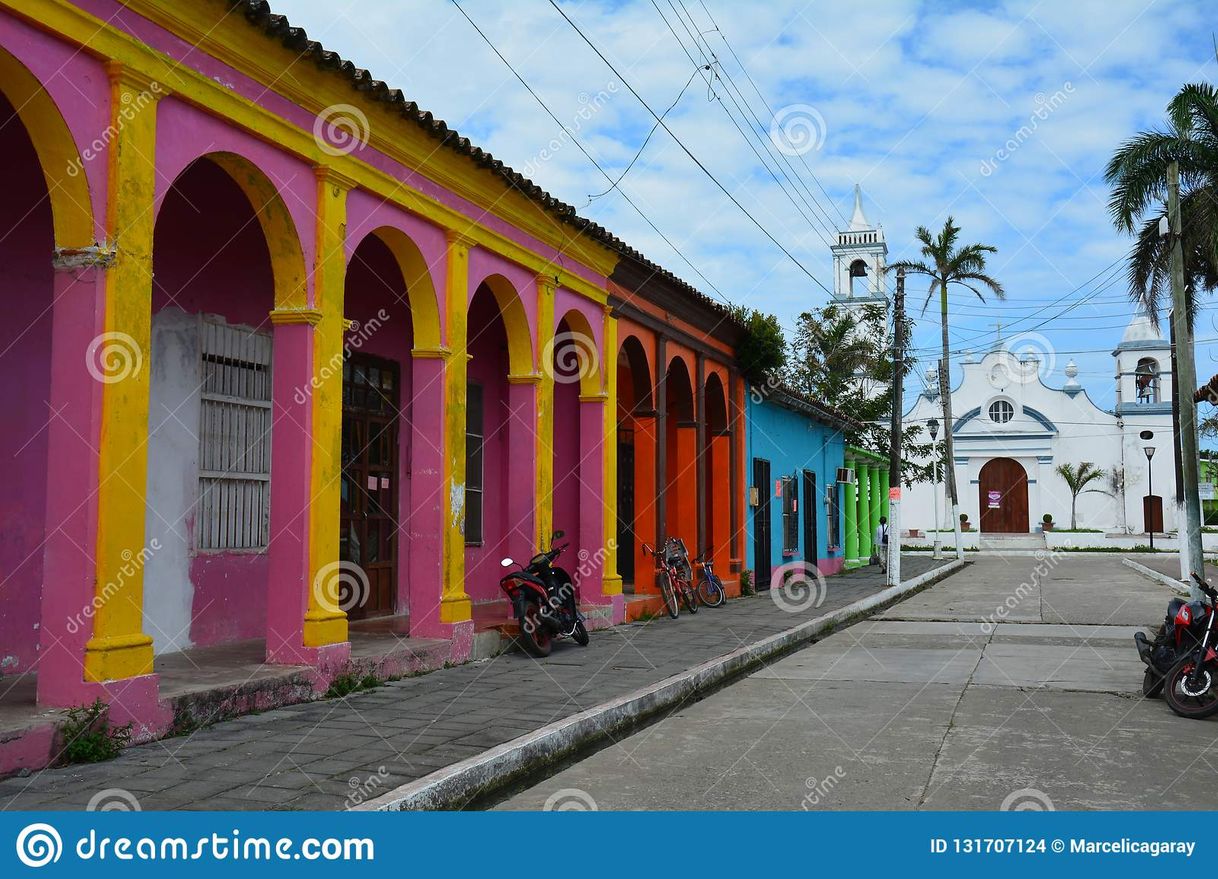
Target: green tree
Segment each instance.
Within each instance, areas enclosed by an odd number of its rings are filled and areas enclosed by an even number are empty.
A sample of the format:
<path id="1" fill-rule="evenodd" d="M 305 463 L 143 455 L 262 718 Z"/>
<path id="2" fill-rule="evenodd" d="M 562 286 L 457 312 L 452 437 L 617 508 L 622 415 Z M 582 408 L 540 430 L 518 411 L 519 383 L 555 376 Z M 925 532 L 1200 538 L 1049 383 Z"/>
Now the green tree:
<path id="1" fill-rule="evenodd" d="M 1004 289 L 998 281 L 986 273 L 986 254 L 997 253 L 996 247 L 983 244 L 957 245 L 960 229 L 949 215 L 940 233 L 936 237 L 924 225 L 917 228 L 915 235 L 921 246 L 922 260 L 899 261 L 890 266 L 889 271 L 901 269 L 908 273 L 926 275 L 930 280 L 923 312 L 937 292 L 940 298 L 942 356 L 939 367 L 940 392 L 943 408 L 943 428 L 945 440 L 946 482 L 952 508 L 952 521 L 959 523 L 959 502 L 954 463 L 953 420 L 950 389 L 950 362 L 948 308 L 948 288 L 952 285 L 963 286 L 985 301 L 983 290 L 988 290 L 998 299 L 1005 299 Z M 962 546 L 957 525 L 956 539 L 957 557 L 962 556 Z"/>
<path id="2" fill-rule="evenodd" d="M 1194 298 L 1197 291 L 1213 291 L 1218 285 L 1218 89 L 1207 83 L 1185 85 L 1167 105 L 1168 127 L 1141 132 L 1118 147 L 1106 168 L 1106 179 L 1113 188 L 1108 205 L 1116 228 L 1136 236 L 1128 261 L 1130 296 L 1157 322 L 1159 300 L 1170 287 L 1170 236 L 1159 235 L 1159 219 L 1166 215 L 1168 165 L 1179 162 L 1181 186 L 1180 203 L 1185 284 L 1190 326 L 1195 312 Z"/>
<path id="3" fill-rule="evenodd" d="M 741 325 L 743 332 L 736 347 L 737 361 L 746 380 L 757 387 L 772 385 L 781 380 L 786 366 L 786 340 L 777 318 L 773 315 L 740 306 L 733 306 L 731 315 Z"/>
<path id="4" fill-rule="evenodd" d="M 1071 493 L 1071 530 L 1077 529 L 1077 517 L 1076 510 L 1077 500 L 1080 494 L 1090 492 L 1105 493 L 1103 489 L 1086 487 L 1097 480 L 1105 479 L 1105 471 L 1090 462 L 1083 462 L 1075 466 L 1065 463 L 1059 465 L 1054 469 L 1065 481 Z"/>

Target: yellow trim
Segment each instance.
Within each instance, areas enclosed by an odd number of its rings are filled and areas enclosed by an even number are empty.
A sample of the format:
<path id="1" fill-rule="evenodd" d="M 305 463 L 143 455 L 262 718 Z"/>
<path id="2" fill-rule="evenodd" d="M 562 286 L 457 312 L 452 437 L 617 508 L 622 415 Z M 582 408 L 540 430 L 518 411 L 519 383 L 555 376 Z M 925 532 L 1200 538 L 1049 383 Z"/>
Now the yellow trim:
<path id="1" fill-rule="evenodd" d="M 148 675 L 153 671 L 152 638 L 143 633 L 143 567 L 130 561 L 145 545 L 148 420 L 151 365 L 143 362 L 151 353 L 152 248 L 154 224 L 156 121 L 155 100 L 127 119 L 120 114 L 136 98 L 138 89 L 118 66 L 110 65 L 111 124 L 115 133 L 107 152 L 109 163 L 106 228 L 117 249 L 113 265 L 107 270 L 104 321 L 105 333 L 125 334 L 124 346 L 132 348 L 131 369 L 104 384 L 99 457 L 95 598 L 96 609 L 92 636 L 85 648 L 84 678 L 92 682 Z"/>
<path id="2" fill-rule="evenodd" d="M 336 361 L 341 366 L 343 352 L 345 276 L 346 268 L 345 242 L 347 189 L 324 169 L 317 169 L 317 249 L 314 273 L 314 300 L 321 317 L 313 334 L 313 388 L 311 482 L 309 513 L 309 561 L 308 606 L 304 617 L 303 644 L 309 648 L 345 642 L 348 637 L 346 613 L 326 598 L 325 569 L 339 560 L 339 531 L 342 413 L 342 370 L 333 368 Z"/>
<path id="3" fill-rule="evenodd" d="M 617 514 L 617 377 L 616 359 L 618 330 L 617 318 L 613 317 L 610 308 L 606 306 L 604 311 L 602 363 L 604 367 L 605 405 L 603 417 L 603 526 L 606 552 L 602 578 L 602 595 L 614 595 L 623 593 L 623 579 L 618 573 Z"/>
<path id="4" fill-rule="evenodd" d="M 269 312 L 269 320 L 276 325 L 305 325 L 315 326 L 321 321 L 322 312 L 316 309 L 298 308 L 281 309 L 277 308 Z"/>
<path id="5" fill-rule="evenodd" d="M 437 346 L 428 348 L 416 347 L 411 350 L 412 357 L 423 359 L 439 359 L 447 361 L 451 358 L 452 352 L 449 348 L 442 346 Z"/>
<path id="6" fill-rule="evenodd" d="M 518 385 L 541 385 L 545 380 L 543 375 L 538 373 L 531 373 L 522 375 L 508 375 L 507 379 L 509 384 Z"/>
<path id="7" fill-rule="evenodd" d="M 232 14 L 217 22 L 216 3 L 171 4 L 162 0 L 125 0 L 128 7 L 316 114 L 328 106 L 361 101 L 368 111 L 372 147 L 530 235 L 602 275 L 610 276 L 621 254 L 570 229 L 491 173 L 480 173 L 468 158 L 438 147 L 436 140 L 381 103 L 363 101 L 342 79 L 275 43 Z M 211 78 L 164 55 L 65 0 L 0 0 L 0 6 L 43 30 L 51 32 L 102 58 L 117 60 L 178 97 L 312 164 L 324 163 L 376 196 L 448 229 L 461 229 L 480 245 L 533 271 L 542 271 L 551 261 L 445 204 L 414 189 L 352 155 L 332 157 L 322 151 L 312 132 L 299 128 Z M 559 284 L 601 304 L 608 300 L 604 288 L 568 271 L 559 271 Z M 261 68 L 257 62 L 278 55 L 274 65 Z"/>
<path id="8" fill-rule="evenodd" d="M 518 293 L 507 278 L 498 274 L 493 274 L 481 281 L 492 293 L 496 301 L 506 334 L 508 347 L 509 373 L 515 375 L 527 375 L 535 372 L 532 342 L 530 336 L 528 318 Z"/>
<path id="9" fill-rule="evenodd" d="M 575 347 L 581 362 L 579 368 L 581 399 L 585 396 L 599 394 L 603 391 L 602 370 L 603 357 L 596 349 L 595 336 L 590 323 L 585 315 L 579 310 L 572 308 L 563 315 L 561 320 L 555 323 L 555 327 L 564 320 L 567 324 L 570 332 L 585 339 L 586 343 L 582 345 L 576 342 Z M 588 357 L 592 358 L 591 368 L 588 368 Z"/>
<path id="10" fill-rule="evenodd" d="M 592 403 L 599 402 L 607 402 L 608 396 L 604 391 L 591 394 L 581 394 L 579 397 L 580 402 L 588 402 Z"/>
<path id="11" fill-rule="evenodd" d="M 441 348 L 441 332 L 439 304 L 431 273 L 423 256 L 417 245 L 401 230 L 388 226 L 375 229 L 370 234 L 376 236 L 393 254 L 404 279 L 410 311 L 414 342 L 417 348 Z"/>
<path id="12" fill-rule="evenodd" d="M 85 174 L 83 162 L 72 135 L 54 102 L 35 76 L 10 54 L 0 48 L 0 89 L 12 105 L 31 140 L 44 176 L 51 205 L 56 247 L 64 250 L 90 247 L 95 243 L 95 226 L 88 181 Z"/>
<path id="13" fill-rule="evenodd" d="M 469 282 L 469 242 L 460 236 L 452 235 L 448 239 L 445 300 L 447 307 L 446 327 L 449 347 L 454 355 L 448 358 L 444 371 L 445 397 L 445 452 L 443 470 L 443 555 L 440 618 L 443 623 L 463 622 L 472 618 L 472 604 L 465 590 L 464 492 L 466 468 L 466 378 L 468 358 L 466 347 Z"/>
<path id="14" fill-rule="evenodd" d="M 547 547 L 553 530 L 554 455 L 553 451 L 554 379 L 552 346 L 555 332 L 555 303 L 556 291 L 552 278 L 544 274 L 539 274 L 536 281 L 537 309 L 537 348 L 539 360 L 549 354 L 550 362 L 539 362 L 538 387 L 536 396 L 537 414 L 535 438 L 535 503 L 537 536 L 536 547 Z"/>

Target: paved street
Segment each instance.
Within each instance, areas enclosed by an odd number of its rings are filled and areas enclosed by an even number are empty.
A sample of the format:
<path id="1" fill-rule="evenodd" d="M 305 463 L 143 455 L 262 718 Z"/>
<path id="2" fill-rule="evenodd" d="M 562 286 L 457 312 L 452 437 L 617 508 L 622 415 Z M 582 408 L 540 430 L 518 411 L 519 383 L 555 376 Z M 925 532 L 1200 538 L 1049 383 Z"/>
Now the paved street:
<path id="1" fill-rule="evenodd" d="M 1214 780 L 1216 722 L 1178 719 L 1163 702 L 1140 697 L 1142 670 L 1130 637 L 1137 628 L 1160 622 L 1170 592 L 1123 566 L 1119 556 L 1069 555 L 1060 558 L 982 556 L 963 571 L 866 622 L 843 630 L 730 686 L 498 805 L 504 809 L 536 809 L 593 800 L 600 809 L 994 809 L 1051 802 L 1058 809 L 1212 808 L 1218 801 Z"/>
<path id="2" fill-rule="evenodd" d="M 0 809 L 82 809 L 101 790 L 128 791 L 144 809 L 342 809 L 357 799 L 366 800 L 586 708 L 647 685 L 872 594 L 883 588 L 878 569 L 868 568 L 828 579 L 822 604 L 793 612 L 763 594 L 672 621 L 667 618 L 595 632 L 587 649 L 561 641 L 547 660 L 537 661 L 516 653 L 393 682 L 370 692 L 287 707 L 218 724 L 185 736 L 130 748 L 108 763 L 47 770 L 0 782 Z M 907 579 L 941 564 L 923 556 L 906 558 L 903 573 Z"/>

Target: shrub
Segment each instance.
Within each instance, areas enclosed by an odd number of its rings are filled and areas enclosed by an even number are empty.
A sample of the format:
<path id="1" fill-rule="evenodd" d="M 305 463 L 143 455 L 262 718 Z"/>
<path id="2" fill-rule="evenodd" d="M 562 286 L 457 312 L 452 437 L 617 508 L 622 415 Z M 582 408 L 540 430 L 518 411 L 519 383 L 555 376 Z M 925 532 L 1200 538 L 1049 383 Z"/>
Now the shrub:
<path id="1" fill-rule="evenodd" d="M 67 709 L 65 722 L 61 724 L 59 731 L 63 741 L 63 747 L 58 756 L 58 762 L 65 764 L 102 762 L 113 758 L 130 742 L 132 723 L 112 728 L 108 721 L 108 706 L 99 697 L 90 705 L 82 705 Z"/>

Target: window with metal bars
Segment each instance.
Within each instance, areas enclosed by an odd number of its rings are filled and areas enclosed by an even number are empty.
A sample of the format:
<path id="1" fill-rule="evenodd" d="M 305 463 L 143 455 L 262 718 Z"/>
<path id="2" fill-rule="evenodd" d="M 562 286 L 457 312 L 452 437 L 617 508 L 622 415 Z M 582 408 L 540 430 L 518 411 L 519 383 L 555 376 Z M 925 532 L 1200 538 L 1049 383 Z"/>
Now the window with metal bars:
<path id="1" fill-rule="evenodd" d="M 271 432 L 271 336 L 247 328 L 233 327 L 218 319 L 205 318 L 200 321 L 201 383 L 201 407 L 199 441 L 199 498 L 195 522 L 196 547 L 201 550 L 264 550 L 269 544 L 269 507 Z"/>
<path id="2" fill-rule="evenodd" d="M 798 493 L 797 480 L 793 477 L 781 477 L 783 550 L 784 555 L 791 555 L 798 552 L 799 538 Z"/>

